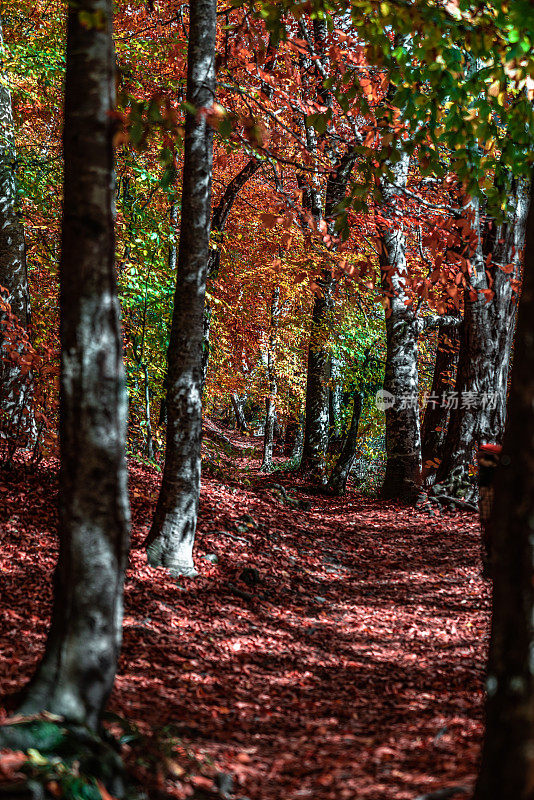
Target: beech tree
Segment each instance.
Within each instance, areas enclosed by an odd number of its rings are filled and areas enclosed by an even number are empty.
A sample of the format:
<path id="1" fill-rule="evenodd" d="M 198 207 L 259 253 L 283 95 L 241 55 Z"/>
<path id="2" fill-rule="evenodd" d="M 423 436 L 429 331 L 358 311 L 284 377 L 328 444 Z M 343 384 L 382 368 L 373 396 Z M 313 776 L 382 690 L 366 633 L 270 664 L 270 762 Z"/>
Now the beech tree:
<path id="1" fill-rule="evenodd" d="M 330 409 L 331 349 L 330 343 L 335 284 L 331 265 L 327 261 L 316 283 L 317 287 L 314 293 L 310 334 L 307 357 L 307 374 L 305 404 L 305 419 L 300 470 L 306 472 L 316 481 L 325 482 L 325 458 L 328 444 Z M 309 179 L 300 178 L 303 190 L 303 206 L 308 212 L 316 227 L 323 223 L 334 242 L 336 217 L 339 203 L 344 199 L 356 158 L 350 145 L 344 153 L 337 146 L 329 146 L 328 151 L 331 169 L 323 190 L 318 173 L 313 173 Z M 301 71 L 304 77 L 309 74 L 312 64 L 318 84 L 319 97 L 328 109 L 333 105 L 332 92 L 324 86 L 328 76 L 327 69 L 326 43 L 327 27 L 325 19 L 317 18 L 313 22 L 313 41 L 310 35 L 305 21 L 300 21 L 300 30 L 307 43 L 310 57 L 301 58 Z M 307 120 L 304 125 L 307 149 L 312 156 L 317 157 L 318 147 L 318 137 L 313 125 Z"/>
<path id="2" fill-rule="evenodd" d="M 206 273 L 209 253 L 213 132 L 201 110 L 213 106 L 215 91 L 216 0 L 193 0 L 190 6 L 188 52 L 187 101 L 196 111 L 189 109 L 186 116 L 180 233 L 176 285 L 168 357 L 166 452 L 162 483 L 151 528 L 145 543 L 149 564 L 169 568 L 173 574 L 196 576 L 192 555 L 200 488 L 200 457 L 202 422 L 202 348 Z"/>
<path id="3" fill-rule="evenodd" d="M 121 641 L 123 582 L 129 540 L 129 513 L 125 451 L 127 409 L 119 311 L 115 280 L 113 127 L 114 91 L 114 62 L 111 0 L 82 0 L 68 8 L 64 124 L 64 194 L 60 275 L 61 349 L 59 532 L 60 552 L 54 579 L 54 598 L 50 628 L 43 658 L 24 694 L 19 710 L 25 716 L 47 710 L 62 720 L 62 733 L 51 737 L 52 745 L 65 735 L 64 725 L 90 732 L 81 738 L 87 746 L 100 728 L 101 717 L 114 681 Z M 44 747 L 43 741 L 32 743 L 36 728 L 30 722 L 2 729 L 2 742 L 13 747 Z M 108 788 L 122 797 L 121 777 L 111 776 Z M 87 18 L 100 20 L 99 25 L 86 25 Z M 105 771 L 102 763 L 96 771 Z"/>
<path id="4" fill-rule="evenodd" d="M 521 296 L 506 428 L 501 461 L 496 473 L 494 507 L 490 525 L 491 572 L 493 580 L 492 621 L 486 688 L 486 727 L 480 771 L 475 793 L 475 800 L 492 800 L 499 797 L 528 800 L 534 797 L 534 673 L 532 656 L 534 645 L 532 621 L 534 612 L 534 580 L 532 531 L 534 515 L 534 409 L 532 401 L 534 389 L 534 204 L 531 203 L 528 218 L 525 257 L 525 277 Z"/>
<path id="5" fill-rule="evenodd" d="M 11 96 L 8 77 L 5 67 L 5 51 L 2 21 L 0 17 L 0 395 L 6 419 L 12 432 L 23 427 L 28 431 L 28 425 L 23 423 L 22 415 L 28 404 L 31 377 L 12 356 L 12 349 L 18 351 L 25 345 L 16 329 L 18 325 L 25 332 L 30 322 L 30 301 L 27 276 L 24 229 L 17 213 L 15 174 L 16 155 Z"/>
<path id="6" fill-rule="evenodd" d="M 304 431 L 300 469 L 307 472 L 317 480 L 324 483 L 324 461 L 327 449 L 330 417 L 330 392 L 331 362 L 330 333 L 334 299 L 333 294 L 335 286 L 332 269 L 328 266 L 323 269 L 321 278 L 316 281 L 317 289 L 314 295 L 311 330 L 308 349 Z M 338 206 L 345 196 L 356 158 L 350 146 L 333 167 L 326 184 L 324 204 L 324 216 L 329 234 L 333 237 L 335 232 L 335 225 Z M 320 197 L 316 190 L 309 190 L 310 198 L 308 202 L 316 219 L 320 219 L 322 215 L 320 211 Z"/>
<path id="7" fill-rule="evenodd" d="M 342 446 L 340 454 L 332 471 L 328 481 L 328 488 L 331 493 L 335 495 L 342 495 L 345 493 L 349 475 L 356 459 L 358 430 L 362 410 L 363 396 L 363 392 L 356 392 L 354 399 L 353 408 L 350 425 Z"/>
<path id="8" fill-rule="evenodd" d="M 446 317 L 421 316 L 410 294 L 409 267 L 407 259 L 407 242 L 402 211 L 402 197 L 407 188 L 411 160 L 408 150 L 397 143 L 396 159 L 385 158 L 383 172 L 379 180 L 381 199 L 377 228 L 380 236 L 379 258 L 382 288 L 388 302 L 386 316 L 386 358 L 384 380 L 384 389 L 391 403 L 385 407 L 386 470 L 382 488 L 382 497 L 388 499 L 411 503 L 416 500 L 420 492 L 422 477 L 422 456 L 420 414 L 419 410 L 418 341 L 423 330 L 433 327 L 442 327 L 452 321 Z M 390 82 L 385 98 L 389 104 L 394 96 L 394 85 Z M 398 46 L 408 45 L 409 37 L 396 37 Z"/>
<path id="9" fill-rule="evenodd" d="M 268 394 L 265 401 L 266 405 L 264 439 L 262 463 L 260 470 L 267 472 L 271 471 L 275 429 L 276 413 L 277 380 L 276 373 L 276 355 L 277 333 L 280 311 L 280 287 L 275 287 L 272 292 L 270 316 L 270 328 L 266 358 Z"/>
<path id="10" fill-rule="evenodd" d="M 419 411 L 417 403 L 409 400 L 418 396 L 417 347 L 418 333 L 415 309 L 407 294 L 406 284 L 408 273 L 406 258 L 406 241 L 401 221 L 395 218 L 395 204 L 407 183 L 410 160 L 409 154 L 403 151 L 398 161 L 390 166 L 392 179 L 381 178 L 382 212 L 385 222 L 381 226 L 381 243 L 380 262 L 383 288 L 389 296 L 389 306 L 386 318 L 386 331 L 387 351 L 384 382 L 384 390 L 393 396 L 394 402 L 386 411 L 386 472 L 382 489 L 383 497 L 390 499 L 414 500 L 419 490 L 421 467 L 421 449 Z"/>
<path id="11" fill-rule="evenodd" d="M 464 293 L 464 320 L 461 331 L 459 359 L 455 389 L 457 396 L 457 406 L 452 410 L 436 481 L 449 486 L 449 491 L 454 492 L 453 483 L 457 483 L 462 491 L 466 491 L 469 466 L 472 461 L 473 449 L 477 443 L 501 443 L 504 430 L 507 386 L 517 303 L 517 289 L 520 279 L 529 191 L 527 181 L 510 179 L 511 195 L 508 199 L 507 215 L 501 226 L 490 220 L 482 225 L 478 201 L 470 201 L 474 208 L 470 251 L 471 274 Z"/>
<path id="12" fill-rule="evenodd" d="M 435 361 L 430 396 L 425 409 L 421 433 L 422 447 L 422 475 L 424 482 L 428 485 L 434 481 L 437 468 L 441 459 L 441 450 L 446 436 L 449 414 L 449 410 L 443 398 L 454 386 L 455 371 L 458 358 L 459 341 L 458 330 L 441 328 L 438 332 Z"/>

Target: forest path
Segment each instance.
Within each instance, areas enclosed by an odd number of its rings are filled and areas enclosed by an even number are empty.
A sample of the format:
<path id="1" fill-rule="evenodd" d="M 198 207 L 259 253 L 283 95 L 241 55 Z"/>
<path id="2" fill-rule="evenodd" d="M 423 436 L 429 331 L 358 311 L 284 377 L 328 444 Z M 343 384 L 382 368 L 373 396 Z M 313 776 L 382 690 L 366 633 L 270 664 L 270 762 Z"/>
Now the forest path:
<path id="1" fill-rule="evenodd" d="M 159 774 L 159 786 L 172 797 L 183 797 L 189 774 L 204 798 L 224 796 L 208 791 L 215 770 L 234 774 L 235 796 L 257 800 L 413 800 L 418 794 L 451 785 L 473 785 L 481 731 L 482 691 L 489 594 L 479 576 L 479 533 L 475 515 L 462 513 L 436 518 L 350 493 L 341 500 L 315 495 L 292 473 L 257 474 L 257 462 L 244 459 L 224 481 L 204 476 L 196 556 L 199 579 L 175 581 L 165 571 L 148 568 L 143 550 L 133 549 L 127 580 L 123 655 L 110 709 L 151 736 L 133 743 L 129 759 L 152 785 Z M 9 691 L 20 687 L 30 674 L 44 644 L 55 546 L 54 465 L 43 465 L 35 476 L 14 479 L 0 495 L 5 512 L 0 518 L 0 555 L 5 587 L 0 640 L 0 683 Z M 134 548 L 143 542 L 160 479 L 154 470 L 133 463 L 131 473 Z M 312 503 L 309 510 L 295 509 L 281 502 L 272 484 L 284 484 L 290 496 Z M 163 748 L 168 750 L 167 764 L 156 770 L 150 758 Z M 205 558 L 216 554 L 217 565 Z"/>

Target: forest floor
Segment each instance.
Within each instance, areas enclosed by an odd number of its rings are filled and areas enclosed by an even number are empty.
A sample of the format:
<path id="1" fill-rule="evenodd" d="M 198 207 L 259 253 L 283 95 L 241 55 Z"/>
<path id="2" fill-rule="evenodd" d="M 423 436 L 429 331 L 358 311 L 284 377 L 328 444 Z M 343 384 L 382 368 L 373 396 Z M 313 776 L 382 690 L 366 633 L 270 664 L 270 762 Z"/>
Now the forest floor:
<path id="1" fill-rule="evenodd" d="M 482 730 L 483 676 L 488 627 L 489 591 L 480 578 L 478 525 L 474 514 L 458 513 L 436 517 L 363 497 L 351 489 L 343 500 L 314 494 L 295 474 L 280 471 L 262 476 L 243 436 L 232 439 L 243 454 L 216 477 L 204 476 L 196 551 L 197 579 L 173 579 L 163 570 L 148 568 L 142 546 L 157 495 L 160 475 L 152 468 L 131 462 L 133 545 L 125 590 L 124 647 L 109 709 L 116 715 L 113 730 L 132 725 L 125 757 L 151 789 L 150 796 L 185 797 L 193 785 L 197 797 L 224 797 L 232 775 L 234 797 L 267 800 L 407 800 L 446 786 L 473 786 Z M 54 462 L 42 464 L 33 475 L 17 470 L 0 481 L 0 563 L 3 587 L 0 639 L 0 684 L 6 693 L 19 689 L 30 677 L 44 645 L 51 598 L 51 579 L 56 552 L 56 466 Z M 308 510 L 287 505 L 272 484 L 284 485 L 290 497 L 310 502 Z M 212 778 L 218 773 L 222 792 L 215 791 Z"/>

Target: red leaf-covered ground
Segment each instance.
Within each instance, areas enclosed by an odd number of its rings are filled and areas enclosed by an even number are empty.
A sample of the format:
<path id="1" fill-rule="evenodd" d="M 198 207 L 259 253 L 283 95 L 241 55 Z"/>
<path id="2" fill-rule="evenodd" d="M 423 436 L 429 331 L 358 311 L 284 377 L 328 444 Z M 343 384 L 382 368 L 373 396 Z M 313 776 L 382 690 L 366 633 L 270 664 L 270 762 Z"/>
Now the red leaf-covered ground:
<path id="1" fill-rule="evenodd" d="M 488 591 L 479 576 L 479 529 L 474 515 L 461 513 L 436 518 L 350 493 L 342 500 L 320 497 L 291 473 L 258 474 L 258 461 L 242 458 L 223 480 L 204 477 L 196 552 L 199 579 L 176 581 L 164 571 L 149 568 L 140 545 L 147 530 L 159 485 L 159 473 L 134 462 L 131 466 L 133 547 L 127 580 L 123 654 L 110 709 L 148 735 L 144 748 L 161 748 L 161 765 L 141 757 L 134 742 L 127 757 L 145 777 L 173 796 L 182 797 L 188 786 L 211 787 L 215 771 L 233 774 L 235 796 L 260 800 L 403 800 L 449 785 L 473 786 L 481 735 L 482 691 L 488 620 Z M 31 675 L 45 642 L 55 555 L 55 464 L 46 464 L 31 476 L 17 471 L 0 482 L 0 560 L 3 582 L 0 681 L 5 692 L 16 691 Z M 291 497 L 312 502 L 310 511 L 284 505 L 272 485 L 283 484 Z M 257 570 L 259 581 L 254 587 L 240 577 L 247 566 Z M 218 565 L 206 560 L 208 553 L 218 556 Z"/>

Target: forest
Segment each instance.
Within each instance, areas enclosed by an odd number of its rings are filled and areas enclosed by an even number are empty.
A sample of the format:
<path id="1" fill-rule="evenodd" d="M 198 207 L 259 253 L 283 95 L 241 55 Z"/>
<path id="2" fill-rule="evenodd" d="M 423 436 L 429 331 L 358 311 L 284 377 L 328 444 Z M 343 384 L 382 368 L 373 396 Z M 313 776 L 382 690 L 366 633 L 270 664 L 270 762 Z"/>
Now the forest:
<path id="1" fill-rule="evenodd" d="M 534 800 L 534 2 L 522 0 L 0 0 L 0 799 L 22 800 Z"/>

